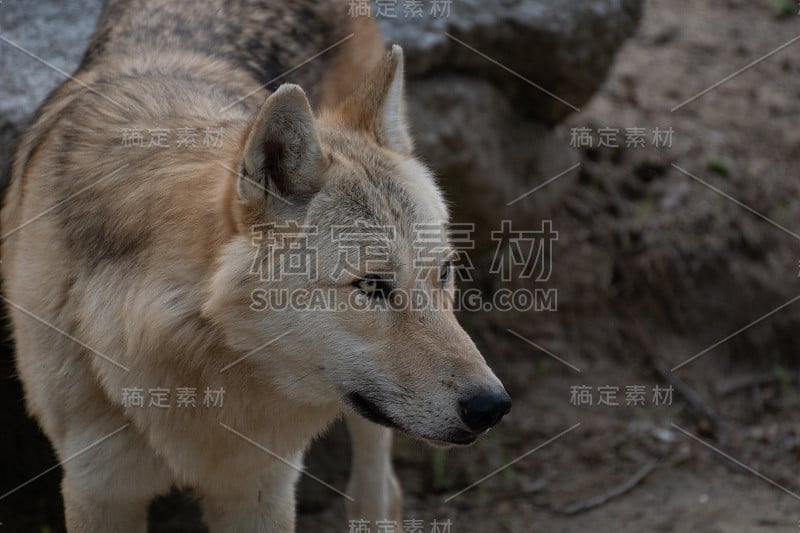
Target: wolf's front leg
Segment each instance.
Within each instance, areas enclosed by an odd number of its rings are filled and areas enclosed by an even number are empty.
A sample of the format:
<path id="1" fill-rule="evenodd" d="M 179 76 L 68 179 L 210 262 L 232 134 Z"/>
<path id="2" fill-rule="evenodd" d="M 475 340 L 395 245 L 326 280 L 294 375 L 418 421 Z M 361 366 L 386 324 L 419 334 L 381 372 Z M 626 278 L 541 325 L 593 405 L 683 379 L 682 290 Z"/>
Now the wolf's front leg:
<path id="1" fill-rule="evenodd" d="M 69 428 L 63 441 L 56 443 L 64 468 L 62 491 L 64 500 L 66 528 L 69 533 L 145 533 L 147 529 L 147 514 L 150 501 L 159 494 L 165 493 L 170 487 L 171 477 L 166 467 L 156 453 L 149 449 L 135 428 L 121 417 L 98 412 L 94 421 Z"/>
<path id="2" fill-rule="evenodd" d="M 402 517 L 403 504 L 402 491 L 393 469 L 391 452 L 392 446 L 392 431 L 368 421 L 354 413 L 348 413 L 345 417 L 349 431 L 352 447 L 351 473 L 348 485 L 348 494 L 354 501 L 347 501 L 348 519 L 353 520 L 368 520 L 374 525 L 376 521 L 382 520 L 395 521 L 400 528 Z"/>
<path id="3" fill-rule="evenodd" d="M 210 480 L 209 486 L 201 489 L 203 514 L 210 533 L 293 533 L 295 529 L 295 487 L 300 472 L 283 464 L 277 464 L 267 472 L 257 477 L 246 479 L 224 479 Z M 302 454 L 288 460 L 293 464 L 301 465 Z"/>

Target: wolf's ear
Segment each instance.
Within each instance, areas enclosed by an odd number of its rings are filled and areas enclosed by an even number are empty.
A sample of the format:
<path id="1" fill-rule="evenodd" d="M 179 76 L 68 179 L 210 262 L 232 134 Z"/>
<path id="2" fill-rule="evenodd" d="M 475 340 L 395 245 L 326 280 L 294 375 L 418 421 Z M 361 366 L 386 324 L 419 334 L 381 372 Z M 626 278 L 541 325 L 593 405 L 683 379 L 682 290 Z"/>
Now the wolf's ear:
<path id="1" fill-rule="evenodd" d="M 314 117 L 304 91 L 298 85 L 284 84 L 268 97 L 262 106 L 251 128 L 244 146 L 242 171 L 238 179 L 237 188 L 240 198 L 248 204 L 264 202 L 269 190 L 284 196 L 308 196 L 317 192 L 321 186 L 322 175 L 325 169 L 325 160 L 316 130 Z"/>
<path id="2" fill-rule="evenodd" d="M 346 125 L 367 131 L 375 137 L 379 144 L 401 154 L 410 155 L 413 149 L 407 120 L 406 111 L 403 50 L 400 46 L 394 45 L 382 61 L 351 95 L 340 106 L 339 113 Z"/>

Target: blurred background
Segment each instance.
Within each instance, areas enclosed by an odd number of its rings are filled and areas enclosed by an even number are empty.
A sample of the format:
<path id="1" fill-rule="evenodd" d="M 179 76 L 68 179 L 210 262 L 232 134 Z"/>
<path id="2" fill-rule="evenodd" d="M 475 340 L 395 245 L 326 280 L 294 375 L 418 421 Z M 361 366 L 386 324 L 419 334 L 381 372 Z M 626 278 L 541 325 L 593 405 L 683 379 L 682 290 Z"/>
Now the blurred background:
<path id="1" fill-rule="evenodd" d="M 441 452 L 398 435 L 394 463 L 405 491 L 406 517 L 427 532 L 728 532 L 797 531 L 800 524 L 800 342 L 800 175 L 800 8 L 793 0 L 617 0 L 387 1 L 349 2 L 352 9 L 370 8 L 388 41 L 405 46 L 410 113 L 419 155 L 434 168 L 449 197 L 456 222 L 475 225 L 465 244 L 472 267 L 461 285 L 487 299 L 525 289 L 535 296 L 533 302 L 458 313 L 515 401 L 513 411 L 493 432 L 472 447 Z M 15 140 L 45 96 L 77 66 L 101 6 L 100 0 L 1 0 L 0 9 L 0 164 L 5 170 Z M 9 495 L 3 494 L 58 464 L 47 442 L 25 411 L 9 341 L 4 337 L 0 371 L 0 532 L 62 532 L 58 467 Z M 351 531 L 340 496 L 304 477 L 299 487 L 299 531 Z M 308 471 L 341 489 L 347 484 L 349 450 L 346 431 L 337 426 L 309 453 Z M 203 532 L 192 495 L 175 493 L 152 505 L 152 532 Z"/>

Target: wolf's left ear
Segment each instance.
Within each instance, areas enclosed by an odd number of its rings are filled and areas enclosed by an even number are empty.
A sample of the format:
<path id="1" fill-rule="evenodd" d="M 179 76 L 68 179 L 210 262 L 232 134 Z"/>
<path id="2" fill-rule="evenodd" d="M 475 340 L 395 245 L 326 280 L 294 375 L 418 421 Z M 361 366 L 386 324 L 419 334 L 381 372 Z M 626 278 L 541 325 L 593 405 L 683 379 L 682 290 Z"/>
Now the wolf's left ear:
<path id="1" fill-rule="evenodd" d="M 298 85 L 284 84 L 268 97 L 262 106 L 251 128 L 244 146 L 242 168 L 237 185 L 240 198 L 247 203 L 256 204 L 265 201 L 269 190 L 285 196 L 309 196 L 320 190 L 322 177 L 325 170 L 325 159 L 320 144 L 312 111 L 304 91 Z"/>
<path id="2" fill-rule="evenodd" d="M 403 51 L 399 45 L 393 45 L 383 60 L 361 84 L 352 95 L 343 102 L 339 109 L 340 115 L 346 124 L 354 128 L 368 131 L 375 137 L 379 144 L 404 155 L 410 155 L 413 149 L 407 118 L 405 92 Z"/>

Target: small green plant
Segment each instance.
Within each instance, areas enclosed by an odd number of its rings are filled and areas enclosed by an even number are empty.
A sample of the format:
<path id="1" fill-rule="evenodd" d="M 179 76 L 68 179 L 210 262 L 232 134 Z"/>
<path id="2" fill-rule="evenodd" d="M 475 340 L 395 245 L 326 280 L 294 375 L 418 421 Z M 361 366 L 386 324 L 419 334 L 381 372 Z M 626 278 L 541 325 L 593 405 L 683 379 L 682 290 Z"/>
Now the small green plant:
<path id="1" fill-rule="evenodd" d="M 793 381 L 791 372 L 788 369 L 781 365 L 775 365 L 773 369 L 773 373 L 778 381 L 783 391 L 787 392 L 792 390 L 792 383 Z"/>
<path id="2" fill-rule="evenodd" d="M 634 247 L 634 243 L 633 238 L 630 231 L 624 231 L 620 237 L 621 241 L 621 245 L 623 252 L 631 252 Z"/>
<path id="3" fill-rule="evenodd" d="M 796 0 L 773 0 L 773 10 L 776 17 L 781 18 L 797 15 L 800 10 L 800 8 L 796 2 Z"/>
<path id="4" fill-rule="evenodd" d="M 653 193 L 648 192 L 642 200 L 638 203 L 637 208 L 636 219 L 640 224 L 645 222 L 649 218 L 653 211 L 655 200 Z"/>
<path id="5" fill-rule="evenodd" d="M 786 220 L 788 215 L 789 207 L 786 202 L 781 202 L 776 205 L 775 210 L 775 219 Z"/>
<path id="6" fill-rule="evenodd" d="M 707 164 L 707 168 L 712 171 L 724 177 L 729 177 L 731 173 L 732 166 L 731 162 L 727 159 L 723 157 L 716 157 L 708 160 Z"/>
<path id="7" fill-rule="evenodd" d="M 553 367 L 553 363 L 551 359 L 547 358 L 542 358 L 536 363 L 536 367 L 535 374 L 543 376 L 547 374 Z"/>
<path id="8" fill-rule="evenodd" d="M 600 177 L 593 174 L 588 174 L 588 184 L 589 188 L 596 192 L 601 192 L 603 189 L 603 182 Z"/>
<path id="9" fill-rule="evenodd" d="M 505 468 L 502 472 L 502 477 L 504 484 L 511 485 L 515 483 L 519 477 L 520 473 L 515 466 L 511 465 Z M 502 451 L 501 455 L 503 464 L 507 464 L 511 462 L 512 458 L 508 456 L 508 454 Z"/>
<path id="10" fill-rule="evenodd" d="M 433 472 L 433 489 L 437 491 L 443 491 L 450 487 L 448 482 L 447 482 L 445 470 L 446 470 L 446 454 L 444 449 L 435 449 L 433 452 L 432 464 Z"/>

